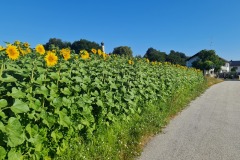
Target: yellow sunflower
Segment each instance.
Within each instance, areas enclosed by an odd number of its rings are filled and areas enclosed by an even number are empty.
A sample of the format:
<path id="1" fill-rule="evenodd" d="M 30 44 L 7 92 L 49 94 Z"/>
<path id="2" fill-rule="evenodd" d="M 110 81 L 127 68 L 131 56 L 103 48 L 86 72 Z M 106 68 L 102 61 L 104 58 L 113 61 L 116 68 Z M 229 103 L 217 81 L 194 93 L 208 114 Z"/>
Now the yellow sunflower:
<path id="1" fill-rule="evenodd" d="M 14 45 L 18 45 L 16 46 L 20 45 L 21 42 L 18 40 L 17 39 L 14 43 Z"/>
<path id="2" fill-rule="evenodd" d="M 65 61 L 66 60 L 70 59 L 70 49 L 66 48 L 67 49 L 61 49 L 60 54 L 63 55 Z"/>
<path id="3" fill-rule="evenodd" d="M 107 59 L 108 55 L 107 54 L 103 52 L 102 55 L 105 61 Z"/>
<path id="4" fill-rule="evenodd" d="M 135 63 L 131 60 L 130 60 L 127 62 L 131 65 L 133 65 Z"/>
<path id="5" fill-rule="evenodd" d="M 90 57 L 89 53 L 85 50 L 81 50 L 80 53 L 82 59 L 88 59 Z"/>
<path id="6" fill-rule="evenodd" d="M 23 55 L 25 55 L 31 53 L 31 49 L 29 48 L 27 48 L 23 49 L 19 48 L 20 53 Z"/>
<path id="7" fill-rule="evenodd" d="M 30 47 L 29 43 L 25 42 L 23 45 L 25 46 L 23 47 L 29 48 Z"/>
<path id="8" fill-rule="evenodd" d="M 26 54 L 24 49 L 18 48 L 18 49 L 23 56 Z"/>
<path id="9" fill-rule="evenodd" d="M 37 52 L 42 55 L 46 54 L 45 53 L 45 50 L 43 45 L 39 44 L 36 46 L 36 52 Z"/>
<path id="10" fill-rule="evenodd" d="M 101 57 L 102 53 L 101 49 L 98 49 L 97 51 L 98 55 L 100 55 Z"/>
<path id="11" fill-rule="evenodd" d="M 8 45 L 6 49 L 6 52 L 8 56 L 10 59 L 14 60 L 18 59 L 19 55 L 19 51 L 18 51 L 16 46 L 10 45 Z"/>
<path id="12" fill-rule="evenodd" d="M 47 64 L 48 67 L 49 65 L 49 67 L 53 66 L 57 64 L 58 58 L 55 54 L 56 53 L 54 53 L 50 51 L 48 51 L 46 57 L 45 55 L 45 60 Z"/>
<path id="13" fill-rule="evenodd" d="M 156 65 L 158 63 L 155 61 L 150 63 L 153 65 Z"/>
<path id="14" fill-rule="evenodd" d="M 96 54 L 97 52 L 97 50 L 93 48 L 92 50 L 91 48 L 92 53 Z"/>
<path id="15" fill-rule="evenodd" d="M 27 54 L 32 52 L 33 51 L 29 48 L 27 48 L 26 51 Z"/>

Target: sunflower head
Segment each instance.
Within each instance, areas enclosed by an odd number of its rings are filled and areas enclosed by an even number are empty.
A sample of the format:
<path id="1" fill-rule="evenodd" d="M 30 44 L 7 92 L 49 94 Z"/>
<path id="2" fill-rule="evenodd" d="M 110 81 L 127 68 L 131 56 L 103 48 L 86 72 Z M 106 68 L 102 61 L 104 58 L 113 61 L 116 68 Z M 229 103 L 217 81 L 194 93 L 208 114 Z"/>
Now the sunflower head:
<path id="1" fill-rule="evenodd" d="M 45 60 L 47 64 L 48 67 L 51 67 L 57 64 L 58 58 L 55 53 L 54 53 L 50 51 L 48 51 L 46 57 L 45 55 Z"/>
<path id="2" fill-rule="evenodd" d="M 103 52 L 102 55 L 105 61 L 107 59 L 108 55 L 107 54 Z"/>
<path id="3" fill-rule="evenodd" d="M 22 48 L 19 48 L 20 53 L 24 56 L 25 55 L 31 53 L 31 49 L 29 48 L 24 48 L 26 49 Z"/>
<path id="4" fill-rule="evenodd" d="M 36 52 L 37 52 L 42 55 L 46 54 L 45 53 L 45 50 L 43 45 L 39 44 L 36 46 Z"/>
<path id="5" fill-rule="evenodd" d="M 19 52 L 16 46 L 10 45 L 8 45 L 6 49 L 6 52 L 9 58 L 13 60 L 17 60 L 19 56 Z"/>
<path id="6" fill-rule="evenodd" d="M 89 53 L 85 50 L 81 50 L 80 53 L 82 59 L 88 59 L 90 57 Z"/>
<path id="7" fill-rule="evenodd" d="M 130 60 L 127 62 L 131 65 L 133 65 L 135 63 L 131 60 Z"/>
<path id="8" fill-rule="evenodd" d="M 91 52 L 95 54 L 97 53 L 97 50 L 93 48 L 92 50 L 91 48 Z"/>
<path id="9" fill-rule="evenodd" d="M 154 61 L 150 63 L 153 65 L 156 65 L 157 63 L 158 62 Z"/>
<path id="10" fill-rule="evenodd" d="M 17 39 L 14 43 L 14 45 L 18 45 L 16 46 L 20 45 L 21 42 L 18 40 Z"/>
<path id="11" fill-rule="evenodd" d="M 24 47 L 29 48 L 30 47 L 29 43 L 25 42 L 23 44 Z"/>
<path id="12" fill-rule="evenodd" d="M 98 49 L 97 51 L 98 55 L 100 55 L 101 57 L 102 53 L 101 49 Z"/>
<path id="13" fill-rule="evenodd" d="M 65 61 L 66 60 L 70 59 L 70 49 L 66 48 L 67 49 L 61 49 L 60 53 L 63 57 Z"/>

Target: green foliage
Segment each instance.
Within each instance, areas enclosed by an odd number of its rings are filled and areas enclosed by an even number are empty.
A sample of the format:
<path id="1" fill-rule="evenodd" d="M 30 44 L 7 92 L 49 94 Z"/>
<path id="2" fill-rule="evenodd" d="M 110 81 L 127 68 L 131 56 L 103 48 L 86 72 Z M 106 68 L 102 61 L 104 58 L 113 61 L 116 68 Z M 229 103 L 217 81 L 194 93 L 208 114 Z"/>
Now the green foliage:
<path id="1" fill-rule="evenodd" d="M 69 48 L 71 47 L 71 43 L 69 42 L 64 42 L 60 39 L 56 38 L 50 38 L 49 40 L 44 46 L 45 49 L 48 50 L 57 49 L 55 48 L 60 49 L 65 48 Z"/>
<path id="2" fill-rule="evenodd" d="M 186 107 L 189 102 L 201 94 L 206 88 L 206 83 L 202 83 L 200 84 L 196 84 L 193 89 L 192 86 L 187 87 L 175 93 L 165 101 L 159 99 L 155 102 L 137 104 L 142 108 L 141 113 L 133 114 L 131 116 L 131 121 L 117 121 L 110 126 L 101 126 L 94 134 L 91 141 L 86 142 L 79 140 L 81 145 L 75 145 L 71 148 L 62 156 L 57 158 L 57 160 L 74 159 L 80 160 L 85 159 L 109 159 L 122 160 L 129 159 L 127 160 L 135 159 L 139 156 L 143 148 L 150 138 L 154 135 L 160 132 L 162 128 L 166 125 L 172 116 L 179 112 L 182 108 Z"/>
<path id="3" fill-rule="evenodd" d="M 73 42 L 71 46 L 71 50 L 72 48 L 75 52 L 76 53 L 78 54 L 80 50 L 87 50 L 89 53 L 93 48 L 96 49 L 101 49 L 101 47 L 98 43 L 89 41 L 84 39 L 79 39 L 81 40 L 75 41 Z"/>
<path id="4" fill-rule="evenodd" d="M 153 48 L 149 48 L 144 56 L 144 58 L 146 58 L 150 60 L 151 61 L 165 62 L 166 60 L 167 54 L 164 52 L 157 51 L 157 50 Z"/>
<path id="5" fill-rule="evenodd" d="M 112 53 L 113 54 L 114 54 L 122 56 L 132 57 L 132 53 L 133 55 L 131 48 L 127 46 L 121 46 L 114 48 L 114 49 Z"/>
<path id="6" fill-rule="evenodd" d="M 105 58 L 99 55 L 91 53 L 91 59 L 74 58 L 74 54 L 70 60 L 66 62 L 58 52 L 59 61 L 56 66 L 48 68 L 45 63 L 44 57 L 34 52 L 21 57 L 17 60 L 13 61 L 4 56 L 6 52 L 0 52 L 0 56 L 4 58 L 0 62 L 0 107 L 0 158 L 16 159 L 47 159 L 66 154 L 69 148 L 75 147 L 81 143 L 91 143 L 95 137 L 93 136 L 102 129 L 105 134 L 104 128 L 108 129 L 120 122 L 131 122 L 142 113 L 146 106 L 144 104 L 160 100 L 164 102 L 173 95 L 177 93 L 182 93 L 187 87 L 192 89 L 197 85 L 203 83 L 204 79 L 200 71 L 176 65 L 172 65 L 168 63 L 148 64 L 145 59 L 132 59 L 134 63 L 129 64 L 129 59 L 125 57 L 115 55 Z M 109 139 L 109 143 L 117 145 L 114 140 Z M 114 134 L 114 130 L 109 132 L 109 137 Z M 109 146 L 108 149 L 106 152 L 110 152 L 111 148 Z"/>
<path id="7" fill-rule="evenodd" d="M 180 52 L 176 52 L 173 50 L 171 50 L 169 54 L 170 55 L 167 55 L 166 61 L 167 61 L 173 64 L 178 64 L 184 66 L 186 65 L 186 60 L 187 58 L 185 54 Z"/>
<path id="8" fill-rule="evenodd" d="M 215 71 L 219 71 L 224 64 L 225 63 L 223 59 L 222 59 L 217 55 L 216 54 L 214 50 L 202 50 L 196 54 L 199 58 L 197 61 L 193 62 L 192 66 L 199 69 L 204 70 L 208 70 L 214 68 Z"/>
<path id="9" fill-rule="evenodd" d="M 236 72 L 237 71 L 237 67 L 232 67 L 231 70 L 231 72 Z"/>

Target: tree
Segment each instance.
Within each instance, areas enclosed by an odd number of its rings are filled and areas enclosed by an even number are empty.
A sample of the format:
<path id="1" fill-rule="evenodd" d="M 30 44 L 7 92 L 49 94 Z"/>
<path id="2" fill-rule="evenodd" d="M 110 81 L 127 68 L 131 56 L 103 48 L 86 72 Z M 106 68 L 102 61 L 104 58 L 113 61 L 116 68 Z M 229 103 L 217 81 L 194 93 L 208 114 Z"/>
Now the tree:
<path id="1" fill-rule="evenodd" d="M 187 58 L 185 54 L 180 52 L 176 52 L 173 50 L 171 50 L 169 54 L 168 56 L 167 54 L 167 57 L 166 61 L 171 62 L 173 64 L 178 64 L 184 66 L 187 64 L 185 62 Z"/>
<path id="2" fill-rule="evenodd" d="M 142 58 L 142 55 L 136 55 L 135 58 Z"/>
<path id="3" fill-rule="evenodd" d="M 199 69 L 203 70 L 207 70 L 215 68 L 214 69 L 215 71 L 219 71 L 224 64 L 225 63 L 224 60 L 217 55 L 216 54 L 214 50 L 201 50 L 201 51 L 197 53 L 197 54 L 199 58 L 198 60 L 192 63 L 192 66 Z"/>
<path id="4" fill-rule="evenodd" d="M 65 48 L 69 48 L 71 47 L 71 43 L 69 42 L 64 42 L 60 39 L 56 38 L 50 38 L 48 42 L 44 45 L 44 48 L 47 50 L 51 50 L 56 48 L 59 49 Z"/>
<path id="5" fill-rule="evenodd" d="M 133 53 L 130 47 L 126 46 L 121 46 L 114 48 L 114 49 L 112 53 L 113 54 L 115 54 L 123 56 L 123 55 L 126 56 L 132 57 L 133 55 L 132 56 Z"/>
<path id="6" fill-rule="evenodd" d="M 151 47 L 152 48 L 150 48 L 147 50 L 145 56 L 144 54 L 144 58 L 148 58 L 150 61 L 154 61 L 165 62 L 166 60 L 166 56 L 168 55 L 164 52 L 157 51 L 157 50 Z"/>
<path id="7" fill-rule="evenodd" d="M 90 52 L 92 48 L 97 49 L 101 49 L 101 47 L 98 43 L 89 41 L 84 39 L 82 39 L 78 41 L 74 41 L 71 46 L 71 50 L 72 49 L 76 51 L 74 52 L 78 54 L 80 51 L 81 50 L 88 50 L 86 51 Z"/>

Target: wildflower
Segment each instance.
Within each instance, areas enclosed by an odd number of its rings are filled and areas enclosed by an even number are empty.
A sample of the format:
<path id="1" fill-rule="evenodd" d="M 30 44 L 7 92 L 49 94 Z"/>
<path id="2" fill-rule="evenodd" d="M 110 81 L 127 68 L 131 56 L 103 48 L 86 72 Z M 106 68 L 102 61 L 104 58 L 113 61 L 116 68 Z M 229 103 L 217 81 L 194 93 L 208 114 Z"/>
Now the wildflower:
<path id="1" fill-rule="evenodd" d="M 47 66 L 50 66 L 48 67 L 56 65 L 58 60 L 58 57 L 55 55 L 56 54 L 50 51 L 48 51 L 46 57 L 45 55 L 45 60 L 47 64 Z"/>
<path id="2" fill-rule="evenodd" d="M 7 53 L 9 58 L 13 60 L 14 60 L 18 59 L 19 55 L 19 51 L 18 51 L 16 46 L 11 45 L 7 45 L 9 46 L 6 48 L 6 53 Z"/>
<path id="3" fill-rule="evenodd" d="M 62 54 L 64 58 L 64 60 L 66 60 L 70 59 L 70 49 L 66 48 L 67 49 L 61 49 L 60 54 Z"/>
<path id="4" fill-rule="evenodd" d="M 92 50 L 91 48 L 91 52 L 95 54 L 97 53 L 97 50 L 93 48 Z"/>
<path id="5" fill-rule="evenodd" d="M 75 55 L 75 59 L 78 59 L 78 55 Z"/>
<path id="6" fill-rule="evenodd" d="M 80 53 L 82 59 L 88 59 L 90 57 L 88 52 L 85 50 L 81 50 Z"/>
<path id="7" fill-rule="evenodd" d="M 149 59 L 146 59 L 146 62 L 149 63 Z"/>
<path id="8" fill-rule="evenodd" d="M 45 54 L 45 50 L 43 45 L 39 44 L 36 46 L 36 50 L 39 54 L 44 55 Z"/>

